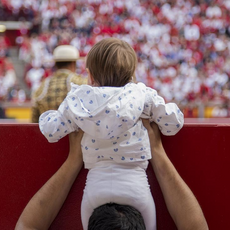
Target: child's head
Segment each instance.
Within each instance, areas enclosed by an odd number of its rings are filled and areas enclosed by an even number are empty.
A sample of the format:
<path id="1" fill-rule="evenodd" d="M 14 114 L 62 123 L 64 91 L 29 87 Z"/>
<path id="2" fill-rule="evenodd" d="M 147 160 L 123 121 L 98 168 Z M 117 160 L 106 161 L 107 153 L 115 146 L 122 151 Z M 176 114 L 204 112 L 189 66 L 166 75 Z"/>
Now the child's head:
<path id="1" fill-rule="evenodd" d="M 88 69 L 95 82 L 99 86 L 116 86 L 118 87 L 123 86 L 132 80 L 136 68 L 137 60 L 136 54 L 132 47 L 126 42 L 115 38 L 108 38 L 102 40 L 94 45 L 87 55 L 86 66 Z"/>

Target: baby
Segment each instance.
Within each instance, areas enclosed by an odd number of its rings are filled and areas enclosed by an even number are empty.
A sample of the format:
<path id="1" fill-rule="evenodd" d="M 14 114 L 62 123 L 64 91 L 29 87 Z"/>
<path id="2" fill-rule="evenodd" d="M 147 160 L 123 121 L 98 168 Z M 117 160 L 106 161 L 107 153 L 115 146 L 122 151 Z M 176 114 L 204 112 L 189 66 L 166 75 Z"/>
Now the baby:
<path id="1" fill-rule="evenodd" d="M 93 46 L 87 56 L 86 65 L 88 73 L 88 85 L 76 85 L 72 83 L 71 90 L 57 111 L 51 110 L 44 113 L 40 116 L 39 122 L 40 130 L 49 142 L 56 142 L 68 134 L 80 128 L 85 132 L 81 143 L 83 156 L 84 165 L 89 171 L 82 201 L 81 211 L 82 221 L 84 230 L 88 229 L 88 221 L 94 209 L 99 206 L 111 202 L 120 204 L 131 205 L 140 211 L 144 219 L 147 230 L 151 230 L 156 229 L 156 218 L 155 205 L 150 190 L 146 173 L 146 169 L 148 165 L 148 161 L 151 157 L 150 146 L 147 130 L 143 126 L 141 118 L 145 118 L 158 124 L 159 128 L 164 135 L 174 135 L 182 128 L 184 120 L 183 114 L 179 109 L 176 104 L 172 103 L 165 104 L 164 99 L 158 95 L 155 90 L 145 86 L 143 83 L 133 83 L 135 69 L 137 64 L 137 58 L 134 50 L 129 44 L 121 40 L 114 38 L 108 38 L 102 40 Z"/>

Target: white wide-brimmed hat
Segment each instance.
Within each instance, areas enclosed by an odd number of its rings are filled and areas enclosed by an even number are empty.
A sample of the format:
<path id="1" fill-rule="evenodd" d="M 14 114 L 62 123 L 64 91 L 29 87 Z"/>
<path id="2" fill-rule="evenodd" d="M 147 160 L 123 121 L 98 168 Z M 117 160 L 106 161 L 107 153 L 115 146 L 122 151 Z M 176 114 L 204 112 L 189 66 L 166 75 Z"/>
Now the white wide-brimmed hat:
<path id="1" fill-rule="evenodd" d="M 68 45 L 63 45 L 56 47 L 53 52 L 53 58 L 55 62 L 60 62 L 77 61 L 75 60 L 79 59 L 79 52 L 74 46 Z"/>

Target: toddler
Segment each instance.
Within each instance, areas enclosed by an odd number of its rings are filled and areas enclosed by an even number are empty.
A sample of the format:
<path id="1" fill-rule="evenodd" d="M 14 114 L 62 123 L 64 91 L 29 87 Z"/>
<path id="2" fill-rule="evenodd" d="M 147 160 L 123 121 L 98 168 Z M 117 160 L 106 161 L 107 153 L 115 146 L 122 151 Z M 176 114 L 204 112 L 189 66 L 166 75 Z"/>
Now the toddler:
<path id="1" fill-rule="evenodd" d="M 151 230 L 156 229 L 156 216 L 154 200 L 153 201 L 146 174 L 146 169 L 148 165 L 148 161 L 151 157 L 150 145 L 147 131 L 143 126 L 141 118 L 145 118 L 158 124 L 159 128 L 164 135 L 174 135 L 182 128 L 184 120 L 183 114 L 179 109 L 176 104 L 172 103 L 165 104 L 164 99 L 158 95 L 155 90 L 145 86 L 143 83 L 134 83 L 134 73 L 136 68 L 137 60 L 135 52 L 129 44 L 121 40 L 114 38 L 108 38 L 102 40 L 93 46 L 87 55 L 86 66 L 88 73 L 88 85 L 77 85 L 72 83 L 71 90 L 57 111 L 51 110 L 44 113 L 40 116 L 39 122 L 40 130 L 50 142 L 56 142 L 68 134 L 79 129 L 84 130 L 84 134 L 81 144 L 85 168 L 89 169 L 86 184 L 82 201 L 81 211 L 82 221 L 84 230 L 88 229 L 88 221 L 94 209 L 99 206 L 111 202 L 120 204 L 131 205 L 140 211 L 144 219 L 147 230 Z"/>

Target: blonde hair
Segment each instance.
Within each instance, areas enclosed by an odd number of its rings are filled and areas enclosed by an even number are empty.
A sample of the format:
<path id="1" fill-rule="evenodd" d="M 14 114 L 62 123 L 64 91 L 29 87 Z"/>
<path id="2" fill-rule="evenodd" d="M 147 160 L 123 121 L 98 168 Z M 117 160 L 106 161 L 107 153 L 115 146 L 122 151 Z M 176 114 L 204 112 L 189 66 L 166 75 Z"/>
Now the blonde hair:
<path id="1" fill-rule="evenodd" d="M 123 86 L 129 82 L 135 77 L 134 73 L 136 68 L 137 63 L 137 59 L 136 54 L 133 48 L 126 42 L 119 39 L 113 38 L 106 38 L 95 44 L 89 52 L 87 56 L 86 65 L 94 80 L 99 86 L 116 86 L 118 87 Z"/>

